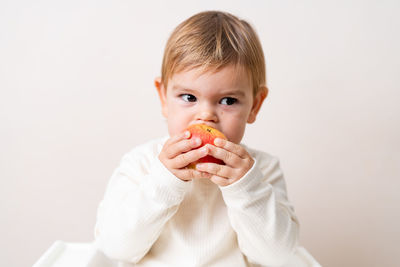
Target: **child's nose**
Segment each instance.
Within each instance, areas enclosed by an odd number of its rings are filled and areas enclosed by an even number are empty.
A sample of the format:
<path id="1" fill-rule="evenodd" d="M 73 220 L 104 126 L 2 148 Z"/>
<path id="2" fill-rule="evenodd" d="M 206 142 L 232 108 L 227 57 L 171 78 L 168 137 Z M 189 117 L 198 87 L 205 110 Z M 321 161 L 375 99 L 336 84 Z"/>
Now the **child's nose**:
<path id="1" fill-rule="evenodd" d="M 197 114 L 197 120 L 206 121 L 218 122 L 218 118 L 216 113 L 214 109 L 209 105 L 202 105 Z"/>

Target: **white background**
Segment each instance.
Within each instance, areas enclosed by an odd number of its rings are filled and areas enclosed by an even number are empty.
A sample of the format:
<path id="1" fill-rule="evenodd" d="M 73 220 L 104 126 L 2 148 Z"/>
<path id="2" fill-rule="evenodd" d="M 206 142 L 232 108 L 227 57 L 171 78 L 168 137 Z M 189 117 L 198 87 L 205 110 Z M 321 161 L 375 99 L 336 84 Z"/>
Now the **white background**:
<path id="1" fill-rule="evenodd" d="M 2 1 L 0 6 L 0 266 L 31 266 L 56 239 L 71 242 L 92 242 L 97 205 L 103 196 L 107 182 L 122 156 L 134 146 L 167 133 L 153 81 L 160 72 L 164 46 L 171 31 L 183 20 L 200 11 L 214 9 L 228 11 L 250 22 L 259 34 L 266 56 L 268 85 L 271 91 L 255 124 L 249 126 L 243 142 L 279 157 L 287 180 L 288 191 L 301 223 L 301 242 L 323 266 L 386 266 L 400 266 L 400 193 L 400 104 L 399 1 L 139 1 Z"/>

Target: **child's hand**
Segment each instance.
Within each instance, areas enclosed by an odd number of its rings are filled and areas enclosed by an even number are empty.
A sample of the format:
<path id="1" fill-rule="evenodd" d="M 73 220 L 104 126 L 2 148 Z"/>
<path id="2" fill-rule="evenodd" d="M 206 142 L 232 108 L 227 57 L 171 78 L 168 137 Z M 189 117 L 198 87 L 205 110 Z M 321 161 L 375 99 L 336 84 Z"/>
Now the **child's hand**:
<path id="1" fill-rule="evenodd" d="M 201 144 L 201 140 L 199 138 L 193 139 L 189 139 L 191 135 L 189 131 L 185 131 L 185 132 L 172 137 L 166 141 L 161 152 L 160 153 L 159 158 L 166 168 L 177 177 L 182 180 L 187 181 L 191 180 L 195 178 L 210 178 L 211 175 L 205 172 L 201 172 L 194 169 L 185 168 L 191 163 L 196 161 L 201 158 L 207 155 L 208 151 L 206 147 L 198 148 Z"/>
<path id="2" fill-rule="evenodd" d="M 216 184 L 220 186 L 226 186 L 231 184 L 242 178 L 252 167 L 254 163 L 253 159 L 246 150 L 246 149 L 239 145 L 219 138 L 216 138 L 214 142 L 215 146 L 206 144 L 204 147 L 207 147 L 208 154 L 218 159 L 223 160 L 226 165 L 222 165 L 214 163 L 200 163 L 196 165 L 196 169 L 202 172 L 207 173 L 211 175 L 210 180 Z"/>

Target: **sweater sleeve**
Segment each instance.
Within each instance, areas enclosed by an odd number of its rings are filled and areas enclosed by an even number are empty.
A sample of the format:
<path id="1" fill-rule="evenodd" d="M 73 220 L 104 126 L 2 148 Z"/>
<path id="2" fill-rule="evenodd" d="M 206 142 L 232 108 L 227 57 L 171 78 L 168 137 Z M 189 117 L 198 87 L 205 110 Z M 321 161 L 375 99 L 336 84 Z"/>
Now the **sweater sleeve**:
<path id="1" fill-rule="evenodd" d="M 129 262 L 136 263 L 144 257 L 160 234 L 164 225 L 176 212 L 186 192 L 190 182 L 184 182 L 170 173 L 157 157 L 149 165 L 148 160 L 143 159 L 143 155 L 136 155 L 131 152 L 124 156 L 119 166 L 114 172 L 107 186 L 105 195 L 98 208 L 95 229 L 95 243 L 96 247 L 112 259 Z"/>
<path id="2" fill-rule="evenodd" d="M 294 209 L 288 201 L 283 174 L 279 166 L 279 161 L 275 158 L 265 153 L 257 152 L 253 166 L 244 177 L 232 184 L 221 188 L 224 200 L 228 208 L 228 215 L 232 226 L 237 234 L 239 246 L 241 250 L 247 257 L 249 261 L 258 264 L 271 266 L 279 266 L 285 263 L 289 258 L 297 245 L 298 239 L 298 221 L 294 213 Z"/>

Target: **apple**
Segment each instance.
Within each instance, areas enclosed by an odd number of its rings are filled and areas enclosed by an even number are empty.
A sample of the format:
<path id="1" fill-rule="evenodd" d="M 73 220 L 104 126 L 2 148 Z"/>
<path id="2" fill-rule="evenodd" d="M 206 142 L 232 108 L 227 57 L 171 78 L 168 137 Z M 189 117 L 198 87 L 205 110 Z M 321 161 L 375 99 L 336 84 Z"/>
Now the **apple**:
<path id="1" fill-rule="evenodd" d="M 207 144 L 215 145 L 214 144 L 214 139 L 219 138 L 227 140 L 227 139 L 223 133 L 214 128 L 207 125 L 201 124 L 195 124 L 190 126 L 185 130 L 188 130 L 191 134 L 191 138 L 200 138 L 202 142 L 200 146 L 201 147 Z M 224 165 L 224 162 L 222 160 L 214 158 L 213 156 L 208 155 L 190 164 L 189 164 L 188 168 L 190 168 L 194 169 L 197 163 L 215 163 L 219 164 Z"/>

